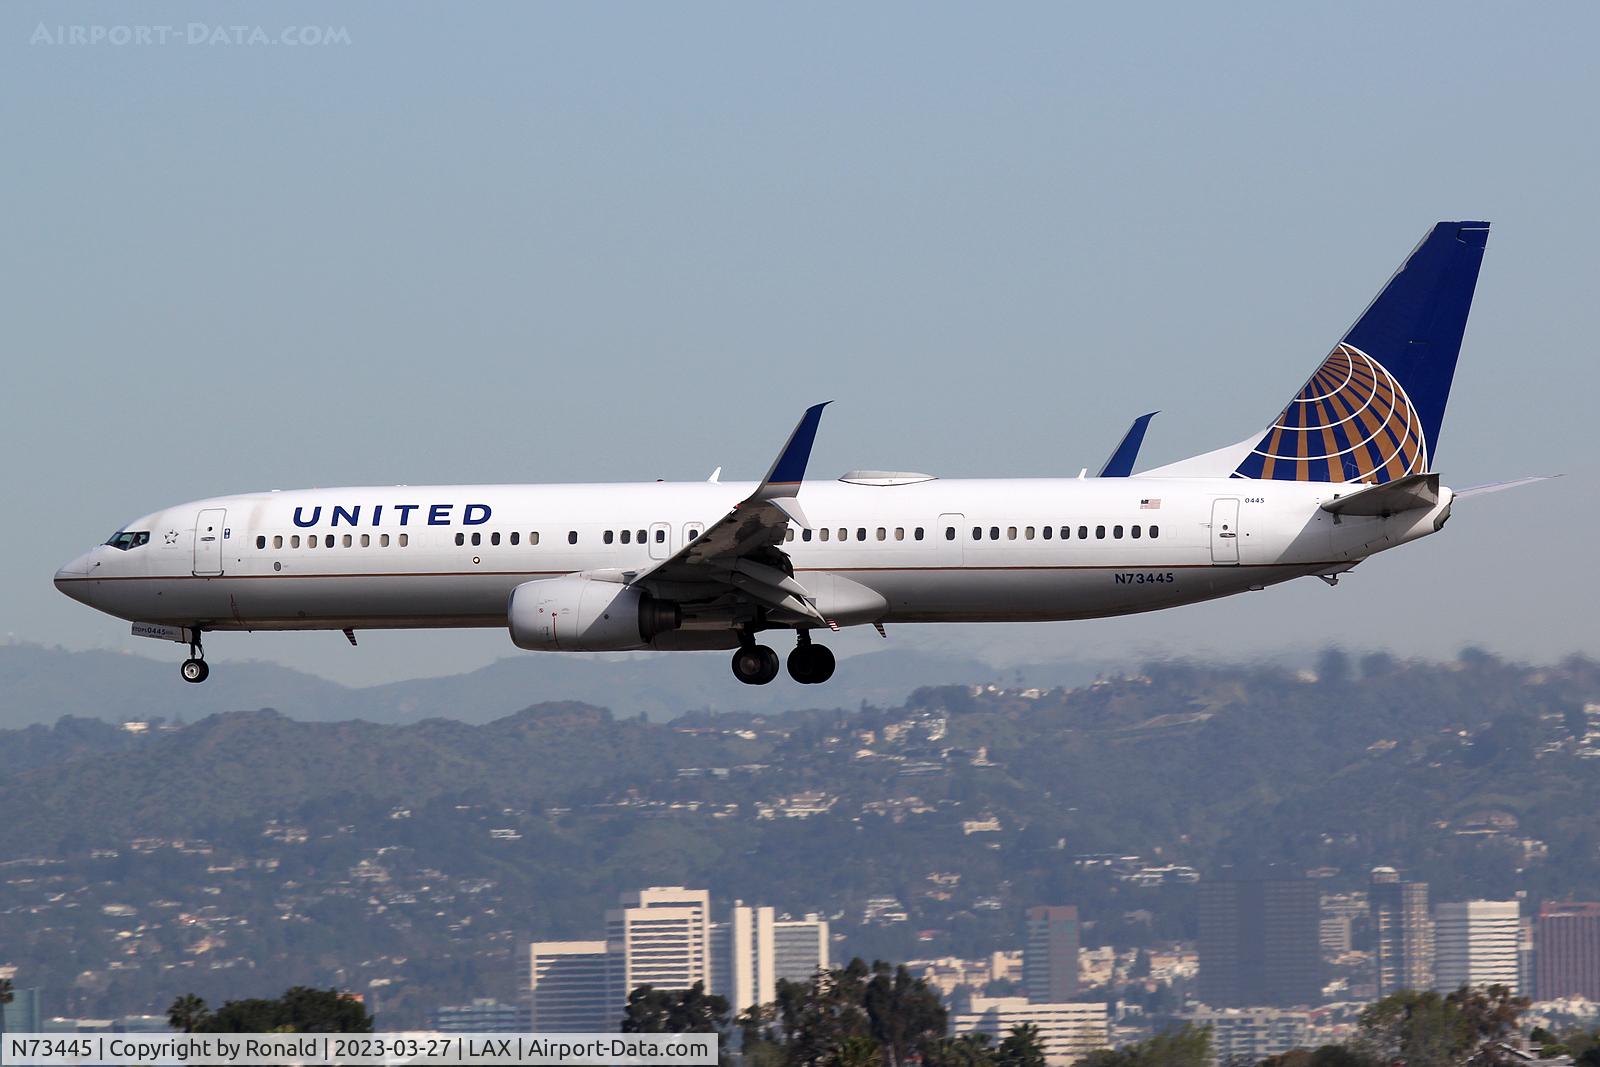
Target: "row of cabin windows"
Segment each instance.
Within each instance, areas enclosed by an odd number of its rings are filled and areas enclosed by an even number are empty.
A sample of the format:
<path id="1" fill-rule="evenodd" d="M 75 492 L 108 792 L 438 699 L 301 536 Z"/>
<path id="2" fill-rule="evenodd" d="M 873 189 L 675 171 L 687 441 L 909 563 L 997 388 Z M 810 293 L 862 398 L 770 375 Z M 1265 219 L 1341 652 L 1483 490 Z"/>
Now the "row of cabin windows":
<path id="1" fill-rule="evenodd" d="M 1072 539 L 1073 527 L 1064 525 L 1059 527 L 1010 526 L 972 527 L 972 539 L 976 541 L 987 539 L 996 540 Z M 1094 539 L 1112 538 L 1159 538 L 1159 527 L 1135 525 L 1128 527 L 1118 524 L 1112 526 L 1098 525 L 1093 528 Z M 826 542 L 832 539 L 847 541 L 852 540 L 852 530 L 848 528 L 820 528 L 815 531 L 815 539 Z M 890 528 L 878 527 L 875 531 L 875 541 L 890 540 Z M 853 540 L 869 541 L 869 528 L 855 528 Z M 1077 526 L 1076 537 L 1081 540 L 1090 539 L 1091 526 Z M 908 532 L 903 526 L 892 529 L 893 540 L 904 541 Z M 955 527 L 945 527 L 945 539 L 953 542 L 959 533 Z M 800 531 L 799 539 L 805 542 L 813 541 L 813 529 Z M 921 541 L 925 536 L 924 528 L 916 527 L 911 531 L 914 540 Z M 797 538 L 791 527 L 784 540 L 791 542 Z"/>
<path id="2" fill-rule="evenodd" d="M 469 535 L 459 531 L 455 535 L 455 544 L 460 547 L 469 543 L 474 546 L 483 545 L 487 536 L 487 543 L 494 546 L 502 545 L 502 534 L 498 531 L 493 531 L 486 535 L 480 531 L 476 531 Z M 504 539 L 509 545 L 516 546 L 522 544 L 522 535 L 520 531 L 511 531 Z M 527 535 L 526 543 L 531 546 L 540 544 L 540 533 L 534 530 Z"/>
<path id="3" fill-rule="evenodd" d="M 1004 527 L 992 526 L 987 528 L 987 540 L 1016 539 L 1032 540 L 1038 537 L 1048 540 L 1058 537 L 1062 540 L 1069 540 L 1073 535 L 1073 527 L 1064 525 L 1058 528 L 1048 526 L 1037 529 L 1033 526 L 1019 527 L 1014 526 Z M 1155 525 L 1144 527 L 1138 524 L 1127 527 L 1117 524 L 1111 526 L 1097 525 L 1092 528 L 1094 539 L 1105 539 L 1109 536 L 1113 539 L 1121 539 L 1127 536 L 1134 540 L 1146 536 L 1151 539 L 1159 538 L 1159 527 Z M 1081 525 L 1076 528 L 1076 537 L 1080 540 L 1090 539 L 1092 527 Z M 986 533 L 985 528 L 974 526 L 972 530 L 972 540 L 985 540 Z M 954 540 L 954 528 L 946 528 L 947 540 Z"/>
<path id="4" fill-rule="evenodd" d="M 835 531 L 828 528 L 818 528 L 817 530 L 805 529 L 800 532 L 800 541 L 809 542 L 814 539 L 826 542 L 834 538 Z M 855 528 L 854 539 L 858 541 L 869 541 L 869 528 Z M 847 528 L 837 528 L 836 539 L 841 542 L 851 540 L 851 530 Z M 904 541 L 907 536 L 907 529 L 903 527 L 895 527 L 892 532 L 893 540 Z M 880 527 L 876 529 L 876 541 L 884 541 L 890 539 L 890 532 L 888 528 Z M 923 527 L 915 527 L 911 532 L 913 539 L 919 541 L 925 539 L 925 531 Z M 795 529 L 791 528 L 786 533 L 785 540 L 792 543 L 796 538 Z"/>
<path id="5" fill-rule="evenodd" d="M 298 534 L 288 535 L 274 535 L 271 540 L 273 549 L 302 548 L 302 539 L 305 548 L 314 549 L 321 547 L 333 548 L 341 544 L 346 548 L 354 547 L 359 543 L 360 547 L 367 548 L 376 543 L 378 547 L 391 547 L 391 534 L 381 533 L 375 536 L 365 533 L 358 535 L 346 533 L 339 537 L 331 533 L 324 535 L 309 534 L 303 538 Z M 401 547 L 409 546 L 409 534 L 399 533 L 393 543 Z M 257 535 L 256 549 L 266 549 L 268 541 L 266 535 Z"/>

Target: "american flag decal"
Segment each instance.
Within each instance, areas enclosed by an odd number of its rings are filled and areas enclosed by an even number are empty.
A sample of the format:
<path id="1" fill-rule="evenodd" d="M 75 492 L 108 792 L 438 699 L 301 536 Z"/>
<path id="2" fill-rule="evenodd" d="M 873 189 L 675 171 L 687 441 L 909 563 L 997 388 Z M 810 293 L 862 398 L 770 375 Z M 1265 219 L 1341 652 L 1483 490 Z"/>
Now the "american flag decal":
<path id="1" fill-rule="evenodd" d="M 1140 500 L 1140 508 L 1143 510 L 1152 510 L 1161 508 L 1161 498 L 1145 498 Z"/>

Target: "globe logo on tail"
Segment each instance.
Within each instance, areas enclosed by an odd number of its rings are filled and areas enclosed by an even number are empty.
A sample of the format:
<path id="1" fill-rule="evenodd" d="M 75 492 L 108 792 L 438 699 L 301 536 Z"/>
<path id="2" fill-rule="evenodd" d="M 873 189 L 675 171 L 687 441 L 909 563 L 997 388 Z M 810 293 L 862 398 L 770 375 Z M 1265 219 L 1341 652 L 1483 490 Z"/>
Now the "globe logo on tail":
<path id="1" fill-rule="evenodd" d="M 1428 469 L 1428 451 L 1420 419 L 1403 387 L 1383 365 L 1353 345 L 1338 344 L 1234 473 L 1238 477 L 1280 480 L 1383 483 Z"/>

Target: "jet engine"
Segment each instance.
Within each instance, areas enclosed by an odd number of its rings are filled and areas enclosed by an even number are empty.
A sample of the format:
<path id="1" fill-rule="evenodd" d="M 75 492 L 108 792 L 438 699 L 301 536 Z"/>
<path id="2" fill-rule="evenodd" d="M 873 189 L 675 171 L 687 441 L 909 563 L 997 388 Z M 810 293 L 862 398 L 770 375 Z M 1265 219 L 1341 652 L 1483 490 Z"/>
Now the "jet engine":
<path id="1" fill-rule="evenodd" d="M 683 620 L 677 604 L 656 598 L 636 588 L 577 574 L 556 578 L 531 581 L 517 586 L 511 594 L 508 611 L 509 632 L 516 647 L 539 651 L 622 651 L 646 648 L 656 635 L 677 629 Z"/>

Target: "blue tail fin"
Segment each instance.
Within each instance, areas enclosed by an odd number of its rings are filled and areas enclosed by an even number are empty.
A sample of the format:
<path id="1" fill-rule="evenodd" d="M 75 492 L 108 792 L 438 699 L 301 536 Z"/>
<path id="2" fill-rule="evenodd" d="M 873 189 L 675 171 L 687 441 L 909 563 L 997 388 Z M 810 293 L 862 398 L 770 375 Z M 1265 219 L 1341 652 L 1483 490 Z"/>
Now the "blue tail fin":
<path id="1" fill-rule="evenodd" d="M 1410 474 L 1430 470 L 1485 246 L 1489 223 L 1457 221 L 1436 224 L 1234 472 L 1236 477 L 1283 480 L 1383 483 Z"/>

